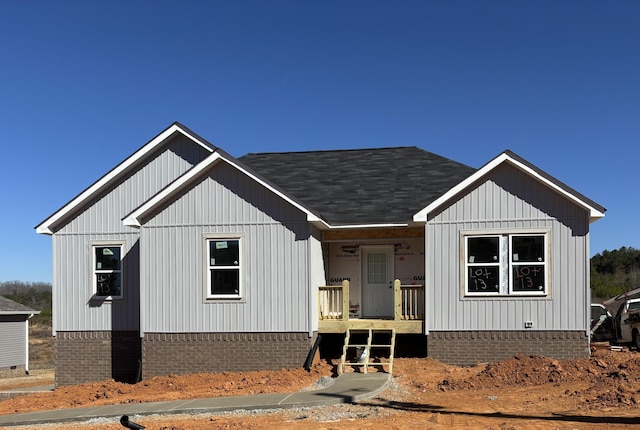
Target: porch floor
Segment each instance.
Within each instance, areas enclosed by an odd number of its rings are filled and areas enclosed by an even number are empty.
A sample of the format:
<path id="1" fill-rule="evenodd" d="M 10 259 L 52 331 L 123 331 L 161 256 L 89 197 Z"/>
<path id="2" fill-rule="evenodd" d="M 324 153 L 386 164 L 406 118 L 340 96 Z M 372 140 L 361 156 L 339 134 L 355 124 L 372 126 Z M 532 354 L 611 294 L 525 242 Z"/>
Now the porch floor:
<path id="1" fill-rule="evenodd" d="M 357 319 L 339 320 L 335 320 L 320 320 L 318 327 L 319 333 L 344 333 L 349 329 L 376 329 L 380 330 L 385 329 L 395 329 L 397 334 L 424 334 L 424 324 L 423 320 L 405 320 L 383 319 Z"/>

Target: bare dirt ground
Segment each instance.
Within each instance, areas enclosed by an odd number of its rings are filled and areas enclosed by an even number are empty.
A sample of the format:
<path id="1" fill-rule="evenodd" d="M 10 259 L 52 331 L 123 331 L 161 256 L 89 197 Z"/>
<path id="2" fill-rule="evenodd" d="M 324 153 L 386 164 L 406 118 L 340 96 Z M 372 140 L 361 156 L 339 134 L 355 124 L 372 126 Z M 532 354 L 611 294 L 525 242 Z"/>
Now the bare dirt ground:
<path id="1" fill-rule="evenodd" d="M 505 361 L 489 363 L 466 368 L 450 366 L 428 358 L 399 358 L 395 360 L 392 384 L 380 397 L 360 404 L 277 411 L 233 413 L 214 415 L 151 416 L 131 418 L 148 429 L 166 430 L 189 429 L 336 429 L 344 430 L 381 428 L 392 429 L 596 429 L 623 428 L 640 429 L 640 353 L 633 351 L 614 352 L 604 348 L 594 349 L 590 359 L 558 361 L 536 356 L 517 356 Z M 0 402 L 0 415 L 38 410 L 166 400 L 296 391 L 302 389 L 314 389 L 316 380 L 324 380 L 335 372 L 335 363 L 324 361 L 307 372 L 301 369 L 251 372 L 158 377 L 130 385 L 110 381 L 60 388 L 51 393 L 32 394 Z M 94 430 L 124 428 L 115 420 L 90 423 L 38 426 L 43 429 L 80 428 Z"/>

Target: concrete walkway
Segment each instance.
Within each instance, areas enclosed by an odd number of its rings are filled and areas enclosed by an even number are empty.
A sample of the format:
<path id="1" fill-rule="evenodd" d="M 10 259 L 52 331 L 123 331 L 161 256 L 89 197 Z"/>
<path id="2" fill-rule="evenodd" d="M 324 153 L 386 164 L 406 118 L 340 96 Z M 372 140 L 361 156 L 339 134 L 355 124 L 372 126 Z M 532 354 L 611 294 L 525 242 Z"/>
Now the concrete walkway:
<path id="1" fill-rule="evenodd" d="M 304 391 L 286 394 L 267 394 L 160 402 L 88 407 L 7 415 L 0 415 L 0 426 L 35 425 L 39 424 L 84 421 L 96 418 L 111 418 L 118 419 L 123 416 L 162 414 L 211 413 L 239 410 L 277 409 L 318 406 L 354 402 L 374 397 L 383 391 L 391 377 L 388 373 L 346 373 L 339 376 L 331 386 L 316 391 Z"/>
<path id="2" fill-rule="evenodd" d="M 0 400 L 4 400 L 18 396 L 36 393 L 54 391 L 55 387 L 54 383 L 49 385 L 41 386 L 23 387 L 4 390 L 0 390 Z"/>

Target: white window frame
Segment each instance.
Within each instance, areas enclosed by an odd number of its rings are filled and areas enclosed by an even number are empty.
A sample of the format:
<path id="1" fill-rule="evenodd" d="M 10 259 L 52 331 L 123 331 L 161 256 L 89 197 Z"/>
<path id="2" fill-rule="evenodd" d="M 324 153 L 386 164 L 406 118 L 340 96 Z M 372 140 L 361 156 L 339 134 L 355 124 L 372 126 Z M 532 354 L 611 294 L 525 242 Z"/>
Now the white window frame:
<path id="1" fill-rule="evenodd" d="M 118 300 L 124 298 L 125 281 L 124 280 L 124 262 L 125 242 L 110 241 L 108 242 L 92 242 L 90 247 L 91 271 L 91 282 L 93 294 L 93 297 L 103 300 Z M 99 248 L 120 248 L 120 266 L 119 270 L 111 269 L 102 269 L 97 268 L 96 251 Z M 117 272 L 120 276 L 120 295 L 102 295 L 98 294 L 98 283 L 97 276 L 100 274 L 112 274 Z"/>
<path id="2" fill-rule="evenodd" d="M 548 248 L 547 235 L 539 233 L 520 233 L 516 234 L 512 234 L 508 236 L 509 242 L 509 295 L 540 296 L 544 296 L 548 295 L 549 273 Z M 516 260 L 513 250 L 513 239 L 516 237 L 533 237 L 535 236 L 540 236 L 544 238 L 543 247 L 544 256 L 542 261 L 521 263 Z M 544 288 L 542 291 L 538 292 L 534 290 L 518 291 L 514 290 L 514 284 L 513 269 L 519 266 L 538 267 L 542 267 L 544 271 Z M 531 283 L 533 278 L 527 277 Z"/>
<path id="3" fill-rule="evenodd" d="M 502 254 L 502 235 L 492 234 L 488 234 L 468 235 L 464 237 L 464 250 L 465 268 L 464 272 L 465 286 L 465 295 L 482 296 L 491 296 L 500 295 L 501 287 L 503 284 L 504 275 L 503 264 L 502 262 L 504 258 Z M 498 261 L 495 263 L 479 262 L 471 261 L 468 252 L 469 248 L 468 241 L 473 238 L 498 238 Z M 487 267 L 498 267 L 498 291 L 496 292 L 491 291 L 487 292 L 477 291 L 469 291 L 469 270 L 474 268 Z M 483 280 L 479 279 L 480 283 Z"/>
<path id="4" fill-rule="evenodd" d="M 243 301 L 245 292 L 245 266 L 244 241 L 243 235 L 226 234 L 222 235 L 215 234 L 213 235 L 209 234 L 204 236 L 204 268 L 205 272 L 204 279 L 205 283 L 204 288 L 205 301 L 218 301 L 222 300 L 233 301 Z M 211 264 L 210 247 L 210 242 L 221 242 L 224 241 L 238 241 L 238 254 L 239 260 L 237 265 L 223 265 L 219 266 Z M 211 291 L 211 274 L 213 268 L 225 270 L 238 270 L 238 294 L 213 294 Z"/>
<path id="5" fill-rule="evenodd" d="M 461 265 L 461 272 L 463 288 L 463 296 L 468 297 L 547 297 L 551 295 L 550 271 L 550 240 L 551 234 L 549 230 L 531 229 L 532 230 L 504 231 L 468 231 L 462 232 L 461 243 L 463 248 L 461 254 L 464 260 Z M 543 236 L 543 248 L 544 256 L 542 261 L 520 263 L 515 260 L 512 250 L 514 237 L 526 237 L 529 236 Z M 499 254 L 498 263 L 480 263 L 470 262 L 468 241 L 472 238 L 479 238 L 481 237 L 489 238 L 494 236 L 499 238 L 498 250 Z M 544 287 L 542 291 L 529 290 L 525 291 L 514 291 L 513 274 L 514 267 L 525 266 L 539 266 L 544 268 Z M 485 267 L 488 266 L 499 266 L 499 287 L 497 292 L 486 292 L 470 291 L 469 270 L 475 267 Z"/>

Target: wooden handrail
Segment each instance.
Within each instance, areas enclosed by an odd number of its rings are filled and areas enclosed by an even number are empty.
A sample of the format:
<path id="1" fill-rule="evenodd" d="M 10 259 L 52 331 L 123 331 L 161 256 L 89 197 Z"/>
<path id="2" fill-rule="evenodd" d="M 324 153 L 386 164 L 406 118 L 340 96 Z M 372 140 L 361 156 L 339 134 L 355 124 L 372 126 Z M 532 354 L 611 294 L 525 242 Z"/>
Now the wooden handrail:
<path id="1" fill-rule="evenodd" d="M 425 297 L 423 285 L 402 285 L 400 280 L 396 279 L 393 284 L 394 294 L 394 320 L 420 320 L 424 318 Z M 320 320 L 343 321 L 349 320 L 349 281 L 345 279 L 340 286 L 319 286 L 318 316 Z"/>
<path id="2" fill-rule="evenodd" d="M 319 286 L 319 320 L 349 320 L 349 280 L 344 280 L 341 286 Z"/>
<path id="3" fill-rule="evenodd" d="M 399 279 L 394 280 L 394 320 L 419 320 L 424 318 L 424 287 L 421 285 L 402 285 Z"/>

